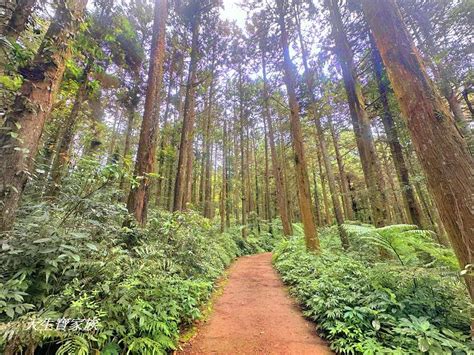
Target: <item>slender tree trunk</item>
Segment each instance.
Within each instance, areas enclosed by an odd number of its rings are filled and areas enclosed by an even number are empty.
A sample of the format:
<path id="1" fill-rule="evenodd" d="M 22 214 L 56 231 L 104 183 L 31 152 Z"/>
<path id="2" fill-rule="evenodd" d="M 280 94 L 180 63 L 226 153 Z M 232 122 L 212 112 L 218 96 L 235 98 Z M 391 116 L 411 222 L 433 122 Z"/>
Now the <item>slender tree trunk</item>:
<path id="1" fill-rule="evenodd" d="M 127 126 L 125 134 L 124 150 L 123 151 L 122 167 L 125 169 L 128 163 L 131 158 L 131 145 L 132 135 L 135 118 L 135 107 L 127 107 Z M 119 184 L 121 190 L 125 190 L 125 176 L 122 176 L 120 182 L 120 186 Z M 125 194 L 124 198 L 128 196 Z"/>
<path id="2" fill-rule="evenodd" d="M 353 58 L 353 53 L 345 32 L 337 0 L 326 0 L 329 5 L 334 36 L 336 44 L 336 53 L 341 67 L 351 115 L 354 130 L 366 184 L 369 193 L 373 222 L 377 227 L 384 226 L 387 222 L 387 212 L 386 208 L 387 204 L 385 193 L 385 186 L 382 175 L 380 173 L 380 164 L 376 152 L 371 130 L 370 120 L 365 109 L 364 98 L 358 81 Z"/>
<path id="3" fill-rule="evenodd" d="M 119 126 L 120 126 L 123 118 L 122 116 L 123 116 L 122 112 L 118 112 L 118 110 L 116 110 L 116 114 L 114 117 L 112 132 L 111 136 L 108 150 L 107 155 L 107 164 L 113 164 L 117 163 L 118 159 L 118 155 L 116 151 L 116 144 Z"/>
<path id="4" fill-rule="evenodd" d="M 65 69 L 65 60 L 70 56 L 69 41 L 71 40 L 85 8 L 87 0 L 70 1 L 69 7 L 64 1 L 59 2 L 55 18 L 51 24 L 45 36 L 42 44 L 31 64 L 26 68 L 19 70 L 25 79 L 16 97 L 12 111 L 8 113 L 0 136 L 1 158 L 0 169 L 0 230 L 7 230 L 11 228 L 15 219 L 15 215 L 24 189 L 31 171 L 46 120 L 49 115 Z"/>
<path id="5" fill-rule="evenodd" d="M 194 100 L 196 76 L 198 57 L 198 46 L 200 21 L 198 13 L 193 19 L 192 27 L 193 31 L 192 35 L 191 56 L 187 82 L 183 116 L 183 121 L 180 145 L 179 150 L 178 164 L 175 184 L 173 210 L 177 211 L 186 209 L 187 198 L 186 193 L 188 185 L 186 179 L 190 176 L 192 172 L 188 170 L 189 166 L 193 166 L 188 163 L 193 159 L 191 158 L 195 116 L 194 107 Z"/>
<path id="6" fill-rule="evenodd" d="M 268 150 L 268 132 L 266 120 L 264 118 L 263 122 L 264 126 L 264 143 L 265 165 L 265 173 L 264 171 L 265 185 L 264 207 L 265 213 L 265 219 L 268 223 L 269 229 L 269 233 L 273 235 L 272 207 L 271 207 L 270 184 L 269 161 Z"/>
<path id="7" fill-rule="evenodd" d="M 165 110 L 163 117 L 163 134 L 161 135 L 158 154 L 158 162 L 157 171 L 159 175 L 156 191 L 155 202 L 156 206 L 159 207 L 163 198 L 163 184 L 165 177 L 164 168 L 165 158 L 165 154 L 164 150 L 169 144 L 169 119 L 172 95 L 172 89 L 175 82 L 175 67 L 176 50 L 177 49 L 173 48 L 173 52 L 170 58 L 169 69 L 169 78 L 167 91 L 166 95 L 166 99 Z M 180 65 L 178 69 L 182 70 L 182 65 Z"/>
<path id="8" fill-rule="evenodd" d="M 211 198 L 211 171 L 212 159 L 211 154 L 213 145 L 212 144 L 211 130 L 213 123 L 212 121 L 213 117 L 213 113 L 212 108 L 214 96 L 214 60 L 211 66 L 211 81 L 209 89 L 209 96 L 207 116 L 206 122 L 205 133 L 205 141 L 204 158 L 205 168 L 203 177 L 205 182 L 204 187 L 204 194 L 203 198 L 204 204 L 204 217 L 211 218 L 212 203 Z"/>
<path id="9" fill-rule="evenodd" d="M 263 87 L 263 105 L 264 103 L 263 111 L 264 119 L 268 128 L 268 137 L 272 162 L 272 169 L 275 182 L 276 193 L 278 208 L 283 228 L 283 232 L 285 236 L 289 236 L 293 234 L 292 226 L 288 211 L 287 196 L 282 174 L 282 168 L 279 159 L 276 147 L 273 123 L 269 107 L 269 100 L 268 85 L 266 73 L 266 43 L 263 43 L 261 47 L 262 53 L 262 65 L 264 86 Z"/>
<path id="10" fill-rule="evenodd" d="M 389 77 L 407 123 L 419 160 L 427 178 L 429 189 L 433 196 L 454 250 L 462 268 L 473 263 L 474 239 L 474 215 L 471 210 L 474 203 L 474 175 L 473 171 L 474 161 L 468 150 L 465 142 L 456 127 L 453 119 L 447 110 L 429 77 L 401 18 L 400 12 L 394 0 L 363 0 L 362 5 Z M 474 298 L 474 279 L 468 273 L 465 278 L 471 298 Z"/>
<path id="11" fill-rule="evenodd" d="M 295 158 L 295 162 L 298 196 L 300 211 L 304 229 L 306 248 L 310 251 L 319 251 L 320 245 L 311 205 L 311 199 L 304 147 L 303 138 L 299 116 L 299 106 L 296 95 L 295 86 L 295 69 L 290 57 L 288 39 L 288 35 L 285 22 L 283 0 L 277 0 L 277 3 L 279 15 L 280 39 L 283 55 L 283 59 L 284 79 L 289 101 L 290 113 L 290 127 Z"/>
<path id="12" fill-rule="evenodd" d="M 260 218 L 261 218 L 260 213 L 260 191 L 258 179 L 257 155 L 257 147 L 255 137 L 254 135 L 252 141 L 253 142 L 252 146 L 254 165 L 255 190 L 255 211 L 256 213 L 255 218 L 257 227 L 257 231 L 259 235 L 261 233 Z"/>
<path id="13" fill-rule="evenodd" d="M 383 146 L 380 148 L 381 152 L 381 160 L 383 168 L 382 172 L 386 175 L 389 188 L 389 192 L 387 196 L 389 204 L 389 208 L 391 208 L 390 221 L 391 224 L 396 223 L 413 223 L 407 221 L 407 215 L 403 212 L 402 204 L 399 200 L 396 189 L 395 183 L 392 177 L 392 169 L 389 158 L 386 153 L 386 149 Z M 380 136 L 378 130 L 376 130 L 378 139 L 380 142 Z M 393 197 L 390 200 L 390 194 Z M 382 142 L 379 144 L 383 144 Z"/>
<path id="14" fill-rule="evenodd" d="M 344 166 L 343 160 L 339 148 L 338 139 L 333 125 L 332 118 L 328 115 L 328 122 L 331 135 L 334 147 L 339 174 L 340 183 L 341 187 L 344 210 L 345 215 L 347 219 L 352 220 L 353 218 L 353 211 L 351 201 L 351 193 L 349 189 L 348 182 L 345 171 Z"/>
<path id="15" fill-rule="evenodd" d="M 221 233 L 225 231 L 227 226 L 226 223 L 226 218 L 228 214 L 228 205 L 227 201 L 228 197 L 227 192 L 228 192 L 227 183 L 228 185 L 227 178 L 227 171 L 228 167 L 227 154 L 227 121 L 224 120 L 223 128 L 222 131 L 223 135 L 222 144 L 222 181 L 220 201 Z"/>
<path id="16" fill-rule="evenodd" d="M 412 186 L 410 182 L 409 175 L 399 138 L 398 132 L 393 118 L 388 99 L 388 84 L 385 80 L 383 70 L 383 63 L 379 53 L 371 35 L 372 54 L 372 58 L 374 66 L 375 76 L 377 81 L 380 98 L 383 108 L 382 121 L 387 138 L 395 168 L 396 168 L 397 176 L 402 194 L 405 207 L 407 211 L 411 223 L 421 227 L 422 223 L 420 213 L 420 208 L 416 200 Z"/>
<path id="17" fill-rule="evenodd" d="M 324 212 L 323 219 L 325 225 L 329 225 L 332 223 L 331 218 L 332 220 L 331 215 L 329 211 L 330 210 L 329 206 L 329 202 L 327 194 L 326 183 L 326 179 L 325 174 L 322 167 L 321 156 L 320 150 L 318 147 L 317 152 L 317 158 L 321 184 L 323 199 Z"/>
<path id="18" fill-rule="evenodd" d="M 314 93 L 315 87 L 309 68 L 306 48 L 303 40 L 298 13 L 297 11 L 296 16 L 297 27 L 302 54 L 303 63 L 305 71 L 305 76 L 308 93 L 313 108 L 314 120 L 316 128 L 316 133 L 319 144 L 319 149 L 320 149 L 328 181 L 334 213 L 338 227 L 342 246 L 346 250 L 349 246 L 348 237 L 342 226 L 344 219 L 340 202 L 338 195 L 334 173 L 333 173 L 326 142 L 319 114 L 317 111 L 316 102 L 316 98 Z"/>
<path id="19" fill-rule="evenodd" d="M 100 91 L 95 95 L 89 98 L 89 107 L 91 111 L 91 116 L 89 117 L 92 133 L 89 141 L 84 153 L 84 155 L 92 157 L 97 158 L 100 149 L 103 145 L 103 140 L 101 126 L 102 121 L 103 123 L 104 110 L 104 106 L 101 100 L 102 96 Z"/>
<path id="20" fill-rule="evenodd" d="M 163 67 L 165 56 L 166 28 L 166 24 L 168 12 L 168 4 L 167 0 L 156 0 L 155 3 L 153 33 L 150 66 L 148 75 L 147 90 L 145 100 L 144 113 L 141 127 L 134 173 L 134 177 L 140 179 L 138 186 L 131 189 L 128 197 L 127 206 L 129 213 L 133 213 L 136 220 L 142 225 L 146 223 L 147 213 L 147 208 L 151 182 L 147 175 L 155 171 L 155 160 L 157 139 L 159 126 L 158 123 L 159 116 L 157 110 L 159 107 L 160 94 L 163 76 Z"/>
<path id="21" fill-rule="evenodd" d="M 462 95 L 465 102 L 471 114 L 471 120 L 474 120 L 474 106 L 469 98 L 469 94 L 474 92 L 474 88 L 468 87 L 467 87 L 462 91 Z"/>
<path id="22" fill-rule="evenodd" d="M 59 193 L 61 185 L 61 181 L 70 162 L 70 154 L 77 125 L 83 104 L 86 101 L 88 93 L 88 75 L 92 66 L 92 61 L 89 60 L 84 70 L 76 96 L 70 113 L 63 124 L 62 134 L 57 145 L 56 152 L 51 171 L 51 184 L 48 195 L 51 197 L 55 197 Z"/>
<path id="23" fill-rule="evenodd" d="M 241 213 L 242 235 L 243 239 L 247 237 L 247 190 L 248 190 L 246 173 L 247 169 L 245 160 L 244 137 L 244 122 L 243 94 L 242 74 L 242 70 L 239 66 L 239 77 L 238 81 L 239 91 L 239 116 L 240 148 L 240 162 L 241 184 Z"/>
<path id="24" fill-rule="evenodd" d="M 318 226 L 322 226 L 322 218 L 320 204 L 321 206 L 318 192 L 317 179 L 317 173 L 314 163 L 312 169 L 313 173 L 314 193 L 313 191 L 314 201 L 316 222 Z"/>
<path id="25" fill-rule="evenodd" d="M 253 191 L 253 186 L 251 176 L 252 166 L 250 146 L 250 138 L 249 129 L 250 123 L 246 112 L 246 125 L 245 150 L 246 174 L 246 179 L 247 195 L 246 199 L 247 203 L 247 211 L 251 218 L 251 224 L 252 230 L 255 226 L 255 217 L 254 213 L 255 209 Z"/>

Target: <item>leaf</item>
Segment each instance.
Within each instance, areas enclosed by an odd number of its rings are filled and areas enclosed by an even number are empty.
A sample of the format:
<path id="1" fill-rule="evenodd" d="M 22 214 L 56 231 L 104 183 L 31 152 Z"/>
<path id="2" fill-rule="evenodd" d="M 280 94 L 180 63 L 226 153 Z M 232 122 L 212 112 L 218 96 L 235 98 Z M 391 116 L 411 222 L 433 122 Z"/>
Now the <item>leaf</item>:
<path id="1" fill-rule="evenodd" d="M 50 238 L 40 238 L 42 239 L 38 239 L 32 242 L 37 244 L 41 243 L 44 243 L 52 241 L 52 239 Z"/>
<path id="2" fill-rule="evenodd" d="M 86 246 L 90 249 L 94 251 L 98 251 L 97 245 L 92 243 L 86 243 Z"/>
<path id="3" fill-rule="evenodd" d="M 13 318 L 14 316 L 14 309 L 12 308 L 8 308 L 5 310 L 5 314 L 6 313 L 8 317 Z"/>
<path id="4" fill-rule="evenodd" d="M 418 340 L 418 344 L 419 350 L 423 352 L 427 352 L 428 351 L 430 347 L 429 343 L 426 338 L 419 338 Z"/>

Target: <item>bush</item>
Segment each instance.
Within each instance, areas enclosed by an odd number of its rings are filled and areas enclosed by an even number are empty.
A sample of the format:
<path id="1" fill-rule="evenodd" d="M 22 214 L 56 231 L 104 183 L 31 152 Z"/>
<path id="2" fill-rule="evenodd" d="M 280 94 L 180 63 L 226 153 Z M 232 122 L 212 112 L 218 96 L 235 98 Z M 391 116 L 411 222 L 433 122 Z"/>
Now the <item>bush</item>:
<path id="1" fill-rule="evenodd" d="M 175 348 L 180 328 L 200 317 L 200 307 L 209 298 L 216 280 L 236 256 L 258 250 L 250 241 L 244 241 L 237 229 L 222 234 L 211 222 L 195 213 L 172 213 L 150 210 L 149 222 L 145 228 L 121 226 L 127 215 L 125 206 L 117 201 L 117 193 L 113 185 L 121 177 L 115 166 L 109 166 L 104 169 L 95 163 L 85 161 L 55 203 L 39 204 L 29 201 L 24 205 L 15 229 L 0 239 L 2 253 L 0 257 L 0 321 L 3 338 L 0 342 L 0 352 L 12 353 L 37 349 L 40 353 L 87 354 L 97 350 L 104 354 L 117 354 L 129 351 L 136 354 L 163 354 Z"/>
<path id="2" fill-rule="evenodd" d="M 303 238 L 299 236 L 283 242 L 278 246 L 274 254 L 274 263 L 284 282 L 290 285 L 290 289 L 304 308 L 306 316 L 315 321 L 322 336 L 330 341 L 332 349 L 340 353 L 364 353 L 368 354 L 389 353 L 467 353 L 471 350 L 469 346 L 469 302 L 464 285 L 454 273 L 446 271 L 444 266 L 434 267 L 434 261 L 425 265 L 427 256 L 418 263 L 411 259 L 410 263 L 401 264 L 397 258 L 385 260 L 379 259 L 370 247 L 371 241 L 367 240 L 367 251 L 353 241 L 354 248 L 344 253 L 338 245 L 338 236 L 335 228 L 324 229 L 321 234 L 322 251 L 320 255 L 309 254 L 305 251 Z M 393 226 L 392 231 L 401 228 Z M 376 243 L 377 248 L 382 244 Z"/>

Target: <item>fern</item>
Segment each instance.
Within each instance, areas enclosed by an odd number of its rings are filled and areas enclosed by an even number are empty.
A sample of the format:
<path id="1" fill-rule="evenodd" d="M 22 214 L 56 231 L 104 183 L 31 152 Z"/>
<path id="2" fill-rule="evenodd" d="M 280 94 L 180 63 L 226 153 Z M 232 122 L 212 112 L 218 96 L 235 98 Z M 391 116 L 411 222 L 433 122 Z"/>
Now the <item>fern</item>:
<path id="1" fill-rule="evenodd" d="M 372 247 L 381 248 L 391 254 L 403 265 L 412 265 L 429 267 L 438 266 L 444 266 L 453 271 L 459 268 L 454 255 L 452 251 L 442 246 L 435 242 L 436 236 L 434 232 L 427 230 L 421 230 L 415 225 L 404 224 L 394 225 L 378 228 L 368 225 L 345 224 L 342 226 L 351 239 L 351 245 L 361 251 L 366 247 Z"/>
<path id="2" fill-rule="evenodd" d="M 56 352 L 57 355 L 68 355 L 72 354 L 79 355 L 89 355 L 89 345 L 88 340 L 81 336 L 74 336 L 74 337 L 65 341 Z"/>

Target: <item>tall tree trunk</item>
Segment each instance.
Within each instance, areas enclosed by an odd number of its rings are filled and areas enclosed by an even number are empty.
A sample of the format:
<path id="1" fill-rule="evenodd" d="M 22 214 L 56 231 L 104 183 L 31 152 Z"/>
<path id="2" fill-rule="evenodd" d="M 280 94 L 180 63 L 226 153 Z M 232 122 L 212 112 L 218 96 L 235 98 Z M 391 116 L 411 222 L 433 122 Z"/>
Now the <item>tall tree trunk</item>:
<path id="1" fill-rule="evenodd" d="M 320 198 L 319 198 L 317 182 L 317 173 L 314 163 L 312 168 L 313 174 L 314 193 L 313 191 L 314 200 L 315 212 L 316 222 L 318 226 L 322 226 L 323 222 L 322 218 Z"/>
<path id="2" fill-rule="evenodd" d="M 264 118 L 263 122 L 264 126 L 264 143 L 265 165 L 265 170 L 264 174 L 265 182 L 264 208 L 265 212 L 265 219 L 268 223 L 269 229 L 269 233 L 273 235 L 273 231 L 272 210 L 271 206 L 270 185 L 269 159 L 268 152 L 268 132 L 266 120 Z"/>
<path id="3" fill-rule="evenodd" d="M 60 190 L 61 181 L 70 162 L 70 158 L 73 141 L 82 106 L 85 101 L 86 101 L 88 93 L 88 75 L 92 66 L 92 61 L 89 60 L 83 72 L 78 90 L 76 94 L 75 100 L 70 113 L 63 124 L 64 129 L 58 143 L 51 171 L 51 184 L 48 195 L 51 197 L 57 196 Z"/>
<path id="4" fill-rule="evenodd" d="M 90 139 L 86 148 L 83 155 L 92 157 L 97 158 L 98 153 L 103 144 L 103 139 L 102 134 L 101 125 L 105 111 L 104 110 L 104 105 L 101 100 L 102 96 L 101 90 L 95 95 L 89 96 L 89 107 L 91 112 L 91 116 L 89 117 L 91 130 L 92 132 Z"/>
<path id="5" fill-rule="evenodd" d="M 9 39 L 11 43 L 15 42 L 19 36 L 25 29 L 32 12 L 34 6 L 37 0 L 24 0 L 10 1 L 6 0 L 7 3 L 15 3 L 16 1 L 16 6 L 5 29 L 1 30 L 0 34 L 2 34 Z M 0 10 L 2 7 L 0 5 Z"/>
<path id="6" fill-rule="evenodd" d="M 138 186 L 131 189 L 128 197 L 127 206 L 129 213 L 133 213 L 136 220 L 142 225 L 146 223 L 149 192 L 151 183 L 147 175 L 155 171 L 155 160 L 158 130 L 159 128 L 158 122 L 159 116 L 157 111 L 160 107 L 159 102 L 163 76 L 163 67 L 165 56 L 166 28 L 166 23 L 168 12 L 168 4 L 167 0 L 156 0 L 155 4 L 152 45 L 150 63 L 145 101 L 143 118 L 141 127 L 134 173 L 134 177 L 140 179 Z"/>
<path id="7" fill-rule="evenodd" d="M 316 98 L 314 93 L 315 87 L 313 79 L 309 69 L 308 60 L 308 56 L 302 35 L 298 12 L 296 12 L 296 18 L 299 41 L 302 52 L 302 56 L 305 73 L 305 78 L 308 94 L 313 108 L 314 120 L 316 128 L 316 132 L 323 161 L 325 168 L 329 186 L 334 213 L 338 227 L 342 247 L 346 250 L 349 246 L 348 237 L 342 226 L 344 219 L 340 202 L 336 186 L 336 180 L 332 168 L 323 129 L 318 111 L 316 105 Z"/>
<path id="8" fill-rule="evenodd" d="M 471 120 L 474 120 L 474 106 L 471 101 L 469 97 L 469 94 L 474 92 L 474 88 L 468 86 L 462 91 L 462 95 L 465 102 L 471 114 Z"/>
<path id="9" fill-rule="evenodd" d="M 293 233 L 291 221 L 289 217 L 287 199 L 287 194 L 282 175 L 282 169 L 276 147 L 273 123 L 269 107 L 269 100 L 268 85 L 266 73 L 266 43 L 262 42 L 261 48 L 262 54 L 263 86 L 263 113 L 264 119 L 268 128 L 268 137 L 272 162 L 272 170 L 275 181 L 276 194 L 279 213 L 282 222 L 283 232 L 285 236 L 291 236 Z"/>
<path id="10" fill-rule="evenodd" d="M 163 184 L 165 177 L 164 169 L 165 155 L 164 149 L 169 145 L 169 118 L 171 105 L 172 93 L 172 89 L 175 82 L 175 70 L 176 50 L 174 47 L 172 54 L 170 58 L 169 69 L 169 77 L 168 86 L 167 90 L 166 97 L 165 109 L 163 117 L 163 134 L 161 135 L 158 153 L 158 158 L 157 171 L 159 175 L 156 191 L 155 202 L 156 206 L 159 207 L 163 198 Z M 178 69 L 182 70 L 182 65 L 180 65 Z"/>
<path id="11" fill-rule="evenodd" d="M 227 154 L 227 121 L 224 120 L 222 131 L 223 135 L 222 142 L 222 181 L 220 201 L 221 233 L 225 231 L 227 226 L 226 221 L 229 212 L 228 209 L 228 201 L 227 203 L 228 195 L 228 184 L 227 177 L 228 179 L 227 172 L 228 167 Z"/>
<path id="12" fill-rule="evenodd" d="M 192 23 L 192 32 L 191 57 L 186 87 L 186 91 L 183 115 L 183 122 L 179 152 L 177 172 L 175 182 L 173 211 L 185 210 L 187 201 L 187 177 L 189 178 L 192 172 L 188 170 L 191 160 L 195 116 L 194 105 L 194 100 L 196 76 L 198 58 L 199 32 L 200 22 L 199 15 L 196 13 Z"/>
<path id="13" fill-rule="evenodd" d="M 353 126 L 366 184 L 369 194 L 373 222 L 378 227 L 385 225 L 387 222 L 387 217 L 385 187 L 383 177 L 380 173 L 380 164 L 376 152 L 371 130 L 370 120 L 365 109 L 364 98 L 358 81 L 353 58 L 353 53 L 346 35 L 341 16 L 338 4 L 338 0 L 326 0 L 329 6 L 331 17 L 331 23 L 336 44 L 336 52 L 342 71 Z"/>
<path id="14" fill-rule="evenodd" d="M 468 148 L 471 149 L 471 155 L 474 151 L 474 140 L 473 133 L 470 128 L 468 122 L 460 105 L 455 88 L 453 88 L 452 80 L 452 76 L 444 63 L 433 59 L 440 55 L 440 51 L 438 47 L 434 42 L 432 34 L 433 32 L 433 27 L 431 22 L 427 15 L 422 11 L 413 11 L 410 16 L 415 20 L 414 28 L 416 26 L 424 39 L 425 49 L 429 57 L 428 64 L 432 69 L 435 79 L 438 83 L 441 93 L 447 101 L 456 123 L 462 133 L 468 144 Z"/>
<path id="15" fill-rule="evenodd" d="M 255 220 L 257 227 L 257 231 L 260 236 L 261 231 L 260 220 L 261 216 L 260 215 L 260 191 L 258 179 L 258 175 L 257 154 L 257 148 L 255 136 L 253 136 L 252 142 L 253 142 L 252 146 L 253 156 L 254 165 L 255 191 Z"/>
<path id="16" fill-rule="evenodd" d="M 364 11 L 386 68 L 396 96 L 407 123 L 418 157 L 427 179 L 429 189 L 433 196 L 454 250 L 462 268 L 473 263 L 474 239 L 474 215 L 471 210 L 474 203 L 474 175 L 473 171 L 474 161 L 467 148 L 466 144 L 456 127 L 453 119 L 448 112 L 428 75 L 402 20 L 399 10 L 394 0 L 362 0 Z M 468 273 L 465 278 L 471 298 L 474 298 L 474 278 Z"/>
<path id="17" fill-rule="evenodd" d="M 340 183 L 341 187 L 342 195 L 344 210 L 345 215 L 347 219 L 352 220 L 353 218 L 353 211 L 351 201 L 351 193 L 349 189 L 347 177 L 345 172 L 343 160 L 339 149 L 338 138 L 335 131 L 332 120 L 331 116 L 328 116 L 328 123 L 331 135 L 336 157 L 338 167 Z"/>
<path id="18" fill-rule="evenodd" d="M 402 194 L 405 207 L 411 223 L 421 227 L 422 223 L 420 213 L 420 208 L 416 200 L 412 186 L 410 182 L 409 175 L 399 138 L 398 132 L 395 124 L 389 104 L 388 95 L 388 84 L 385 80 L 382 60 L 371 35 L 372 57 L 376 80 L 378 85 L 378 89 L 383 110 L 381 117 L 395 167 Z"/>
<path id="19" fill-rule="evenodd" d="M 212 162 L 211 155 L 213 145 L 212 142 L 211 130 L 213 123 L 212 121 L 213 117 L 213 110 L 212 110 L 214 95 L 214 58 L 211 67 L 211 81 L 209 89 L 209 96 L 207 116 L 205 130 L 205 134 L 204 141 L 205 139 L 204 160 L 205 166 L 203 178 L 204 178 L 204 194 L 203 198 L 204 204 L 204 216 L 210 219 L 211 215 L 212 206 L 211 195 L 211 166 Z"/>
<path id="20" fill-rule="evenodd" d="M 242 70 L 239 66 L 239 77 L 238 81 L 239 91 L 239 123 L 240 145 L 240 162 L 241 184 L 241 213 L 242 235 L 243 239 L 247 237 L 247 191 L 248 190 L 246 174 L 247 170 L 245 159 L 244 138 L 244 122 L 243 94 L 242 74 Z"/>
<path id="21" fill-rule="evenodd" d="M 17 8 L 17 1 L 19 0 L 0 0 L 0 35 L 4 36 L 8 33 L 9 29 L 9 25 L 14 13 L 16 8 Z"/>
<path id="22" fill-rule="evenodd" d="M 128 163 L 131 158 L 131 145 L 132 135 L 135 118 L 136 110 L 135 112 L 135 107 L 132 106 L 127 108 L 127 126 L 125 134 L 125 139 L 123 152 L 122 167 L 125 169 Z M 119 186 L 121 190 L 125 190 L 125 177 L 126 176 L 122 175 Z M 125 194 L 124 198 L 128 196 Z"/>
<path id="23" fill-rule="evenodd" d="M 326 183 L 326 179 L 322 166 L 321 155 L 319 147 L 317 150 L 317 157 L 319 172 L 321 183 L 324 211 L 323 218 L 322 218 L 325 225 L 328 225 L 332 223 L 331 218 L 332 220 L 331 215 L 329 211 L 329 202 L 327 194 Z"/>
<path id="24" fill-rule="evenodd" d="M 285 9 L 283 4 L 283 0 L 277 0 L 280 32 L 280 39 L 283 55 L 284 80 L 288 95 L 290 111 L 290 127 L 294 152 L 298 196 L 300 211 L 304 229 L 306 248 L 310 251 L 319 251 L 320 245 L 311 205 L 311 199 L 304 147 L 304 145 L 299 116 L 299 106 L 296 95 L 295 86 L 295 69 L 290 57 L 288 39 L 288 35 L 285 22 Z"/>
<path id="25" fill-rule="evenodd" d="M 116 144 L 118 136 L 118 131 L 123 119 L 123 113 L 116 110 L 116 114 L 114 117 L 112 131 L 107 154 L 107 164 L 114 164 L 118 162 L 118 155 L 116 149 Z"/>
<path id="26" fill-rule="evenodd" d="M 0 230 L 10 229 L 15 219 L 15 215 L 24 189 L 31 171 L 46 120 L 49 115 L 65 69 L 65 60 L 70 56 L 69 42 L 72 38 L 85 8 L 87 0 L 67 1 L 59 2 L 55 18 L 51 24 L 45 36 L 42 44 L 31 64 L 26 68 L 19 70 L 25 79 L 16 97 L 13 108 L 7 116 L 0 134 L 1 159 L 0 168 Z"/>

